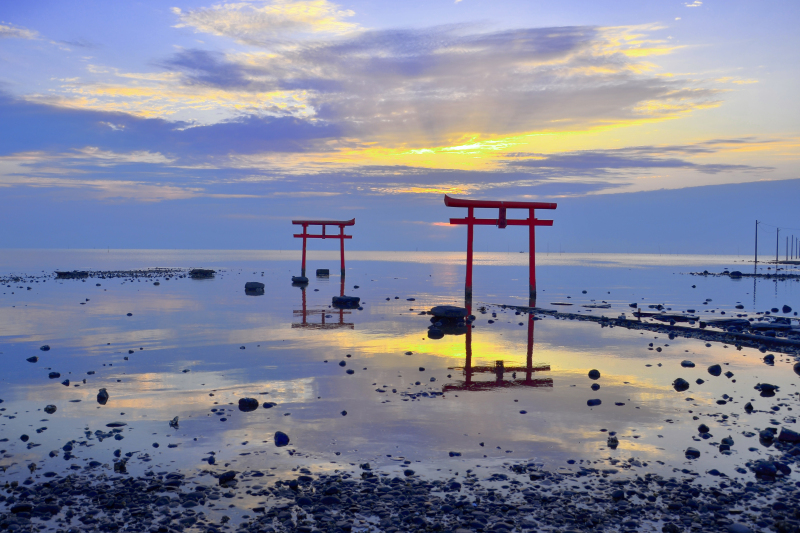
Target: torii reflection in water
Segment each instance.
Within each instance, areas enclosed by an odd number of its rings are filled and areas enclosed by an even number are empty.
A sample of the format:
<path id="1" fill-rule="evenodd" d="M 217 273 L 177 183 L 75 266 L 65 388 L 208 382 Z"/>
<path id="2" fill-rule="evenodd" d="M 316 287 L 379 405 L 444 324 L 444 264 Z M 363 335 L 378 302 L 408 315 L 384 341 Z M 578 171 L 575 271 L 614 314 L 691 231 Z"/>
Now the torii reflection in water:
<path id="1" fill-rule="evenodd" d="M 443 386 L 443 392 L 456 391 L 477 391 L 524 386 L 529 387 L 553 387 L 553 378 L 535 378 L 536 372 L 550 371 L 550 365 L 533 366 L 534 322 L 535 318 L 533 313 L 528 313 L 527 342 L 527 355 L 525 367 L 506 367 L 503 360 L 497 360 L 494 366 L 472 366 L 472 325 L 468 321 L 466 329 L 466 359 L 464 368 L 456 367 L 452 370 L 463 370 L 465 378 L 463 382 L 455 384 L 448 384 Z M 496 377 L 495 381 L 473 381 L 473 373 L 494 372 Z M 464 303 L 467 310 L 467 316 L 471 315 L 472 301 L 468 298 Z M 512 372 L 512 380 L 507 380 L 504 374 Z M 519 379 L 518 373 L 523 374 L 525 378 Z"/>
<path id="2" fill-rule="evenodd" d="M 334 329 L 345 328 L 354 329 L 354 323 L 344 322 L 344 314 L 348 315 L 352 312 L 337 307 L 338 317 L 338 322 L 326 323 L 326 319 L 331 310 L 321 309 L 317 309 L 307 310 L 306 290 L 309 284 L 305 283 L 293 283 L 292 285 L 300 288 L 302 293 L 302 310 L 293 310 L 293 316 L 302 316 L 302 323 L 291 323 L 291 328 L 322 329 Z M 321 322 L 317 323 L 312 323 L 308 322 L 308 315 L 321 315 Z M 344 294 L 344 284 L 345 280 L 342 276 L 340 283 L 340 296 Z"/>

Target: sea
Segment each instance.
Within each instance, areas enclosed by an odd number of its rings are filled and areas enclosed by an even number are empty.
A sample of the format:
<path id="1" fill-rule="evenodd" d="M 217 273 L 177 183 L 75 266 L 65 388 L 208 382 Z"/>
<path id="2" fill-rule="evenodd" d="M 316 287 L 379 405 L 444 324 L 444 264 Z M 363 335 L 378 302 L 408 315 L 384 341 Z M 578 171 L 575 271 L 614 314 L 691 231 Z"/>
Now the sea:
<path id="1" fill-rule="evenodd" d="M 365 464 L 393 475 L 409 468 L 429 477 L 451 477 L 467 470 L 490 473 L 519 462 L 569 472 L 587 465 L 616 466 L 632 472 L 693 472 L 701 477 L 712 470 L 730 477 L 753 478 L 746 463 L 770 455 L 769 446 L 758 441 L 760 429 L 784 426 L 796 429 L 797 381 L 794 357 L 776 351 L 770 365 L 758 349 L 565 318 L 542 314 L 534 320 L 515 306 L 528 306 L 528 253 L 476 253 L 471 328 L 456 328 L 440 338 L 429 334 L 437 319 L 426 313 L 439 305 L 464 306 L 465 257 L 463 252 L 347 252 L 345 277 L 341 278 L 338 252 L 309 252 L 306 285 L 291 283 L 300 272 L 300 251 L 202 250 L 4 250 L 0 252 L 0 452 L 0 481 L 28 478 L 31 463 L 40 471 L 67 472 L 97 461 L 105 469 L 125 453 L 129 472 L 270 469 L 276 477 L 302 467 L 316 472 L 357 471 Z M 538 253 L 536 307 L 575 314 L 631 318 L 637 309 L 711 317 L 795 317 L 800 305 L 800 281 L 707 275 L 737 270 L 748 273 L 798 273 L 797 266 L 753 262 L 744 256 Z M 359 296 L 359 308 L 341 310 L 331 306 L 334 296 Z M 777 396 L 764 398 L 756 388 L 762 382 L 779 386 Z M 89 271 L 84 279 L 56 279 L 55 271 Z M 192 279 L 187 273 L 197 267 L 216 271 L 210 279 Z M 260 407 L 250 412 L 238 409 L 241 398 L 256 398 Z M 245 292 L 246 282 L 264 283 L 263 295 Z M 276 431 L 289 436 L 288 446 L 275 446 Z M 691 385 L 680 393 L 672 385 L 680 377 Z M 735 442 L 725 454 L 718 445 L 727 436 Z M 707 368 L 717 363 L 727 375 L 713 376 Z M 684 455 L 689 446 L 702 452 L 696 460 Z M 708 425 L 710 437 L 697 432 L 700 423 Z M 109 394 L 106 402 L 97 401 L 101 388 Z M 329 269 L 329 276 L 316 277 L 316 269 Z M 617 437 L 618 447 L 608 447 L 609 436 Z"/>

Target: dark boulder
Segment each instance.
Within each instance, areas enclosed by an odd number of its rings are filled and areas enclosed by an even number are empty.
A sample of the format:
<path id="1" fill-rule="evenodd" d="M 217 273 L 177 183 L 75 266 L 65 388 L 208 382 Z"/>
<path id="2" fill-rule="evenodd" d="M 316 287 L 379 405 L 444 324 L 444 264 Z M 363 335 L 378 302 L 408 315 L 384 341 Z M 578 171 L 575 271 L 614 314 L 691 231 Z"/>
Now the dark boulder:
<path id="1" fill-rule="evenodd" d="M 589 371 L 588 376 L 590 379 L 595 380 L 599 379 L 601 376 L 599 370 L 593 369 Z"/>
<path id="2" fill-rule="evenodd" d="M 209 279 L 214 277 L 215 271 L 210 269 L 192 269 L 189 274 L 192 279 Z"/>
<path id="3" fill-rule="evenodd" d="M 55 405 L 50 404 L 45 407 L 44 410 L 47 414 L 52 414 L 56 412 L 57 408 Z"/>
<path id="4" fill-rule="evenodd" d="M 40 347 L 41 352 L 42 351 L 48 351 L 50 350 L 50 346 L 48 345 L 44 345 Z"/>
<path id="5" fill-rule="evenodd" d="M 265 291 L 265 284 L 258 282 L 246 282 L 245 287 L 245 293 L 248 295 L 263 295 Z"/>
<path id="6" fill-rule="evenodd" d="M 319 277 L 329 277 L 330 274 L 329 269 L 317 269 L 316 272 L 316 276 Z"/>
<path id="7" fill-rule="evenodd" d="M 350 296 L 334 296 L 332 299 L 332 303 L 333 307 L 338 308 L 348 309 L 357 308 L 360 302 L 360 297 Z"/>
<path id="8" fill-rule="evenodd" d="M 715 364 L 708 367 L 708 373 L 712 375 L 713 376 L 720 376 L 722 372 L 721 366 L 719 364 Z"/>
<path id="9" fill-rule="evenodd" d="M 600 399 L 589 399 L 591 400 L 587 400 L 587 406 L 588 406 L 592 407 L 601 405 L 601 403 L 602 403 Z"/>
<path id="10" fill-rule="evenodd" d="M 436 317 L 447 318 L 463 318 L 467 316 L 467 309 L 462 307 L 453 306 L 447 305 L 443 305 L 439 306 L 436 306 L 431 309 L 430 314 Z"/>
<path id="11" fill-rule="evenodd" d="M 250 412 L 255 410 L 259 407 L 259 403 L 257 399 L 251 398 L 240 398 L 238 402 L 238 407 L 240 411 L 245 412 Z"/>
<path id="12" fill-rule="evenodd" d="M 280 431 L 277 431 L 274 436 L 274 442 L 277 447 L 283 447 L 288 445 L 290 441 L 288 435 Z"/>
<path id="13" fill-rule="evenodd" d="M 100 405 L 104 405 L 108 402 L 109 398 L 109 394 L 105 388 L 101 388 L 98 393 L 97 396 L 97 401 Z"/>
<path id="14" fill-rule="evenodd" d="M 682 378 L 677 378 L 673 383 L 672 385 L 674 389 L 678 392 L 682 392 L 688 390 L 690 385 L 687 381 Z"/>

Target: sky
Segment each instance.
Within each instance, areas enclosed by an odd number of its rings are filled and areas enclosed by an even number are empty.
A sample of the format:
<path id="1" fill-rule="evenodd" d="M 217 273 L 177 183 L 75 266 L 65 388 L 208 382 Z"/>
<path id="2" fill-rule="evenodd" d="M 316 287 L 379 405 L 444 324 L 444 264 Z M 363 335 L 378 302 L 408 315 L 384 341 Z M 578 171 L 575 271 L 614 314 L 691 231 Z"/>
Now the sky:
<path id="1" fill-rule="evenodd" d="M 464 217 L 463 210 L 443 206 L 443 194 L 463 198 L 557 202 L 558 210 L 536 212 L 555 226 L 537 229 L 537 246 L 571 251 L 654 252 L 662 247 L 689 253 L 732 253 L 751 245 L 755 218 L 800 236 L 796 204 L 800 194 L 800 104 L 796 95 L 800 73 L 800 5 L 793 1 L 749 2 L 734 0 L 653 1 L 415 0 L 400 2 L 301 0 L 244 1 L 228 3 L 155 1 L 120 2 L 44 1 L 0 4 L 0 225 L 0 248 L 162 248 L 285 249 L 294 247 L 292 219 L 357 219 L 348 247 L 370 250 L 463 250 L 466 230 L 448 225 L 449 217 Z M 477 250 L 524 249 L 528 243 L 524 228 L 480 228 Z"/>

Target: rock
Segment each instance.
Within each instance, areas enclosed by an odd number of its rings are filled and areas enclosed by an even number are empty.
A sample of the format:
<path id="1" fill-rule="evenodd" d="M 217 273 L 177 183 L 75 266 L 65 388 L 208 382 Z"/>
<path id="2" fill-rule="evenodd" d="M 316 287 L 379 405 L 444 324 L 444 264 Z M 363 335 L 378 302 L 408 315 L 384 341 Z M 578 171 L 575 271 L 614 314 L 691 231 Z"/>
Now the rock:
<path id="1" fill-rule="evenodd" d="M 189 274 L 192 279 L 209 279 L 214 277 L 215 271 L 208 269 L 192 269 Z"/>
<path id="2" fill-rule="evenodd" d="M 590 390 L 596 391 L 600 389 L 600 385 L 596 383 L 593 383 L 590 388 L 592 389 Z"/>
<path id="3" fill-rule="evenodd" d="M 44 410 L 47 414 L 52 414 L 56 412 L 57 408 L 55 405 L 50 404 L 45 407 Z"/>
<path id="4" fill-rule="evenodd" d="M 752 529 L 743 524 L 737 523 L 729 524 L 727 529 L 728 533 L 754 533 Z"/>
<path id="5" fill-rule="evenodd" d="M 309 282 L 308 278 L 304 276 L 292 276 L 292 283 L 301 285 L 304 284 L 308 284 Z"/>
<path id="6" fill-rule="evenodd" d="M 685 456 L 690 459 L 694 459 L 699 458 L 701 454 L 700 451 L 695 448 L 691 447 L 688 447 L 685 452 Z"/>
<path id="7" fill-rule="evenodd" d="M 85 271 L 55 271 L 57 279 L 79 279 L 88 278 L 89 273 Z"/>
<path id="8" fill-rule="evenodd" d="M 767 364 L 771 366 L 774 365 L 775 357 L 773 354 L 769 354 L 763 357 L 763 361 Z"/>
<path id="9" fill-rule="evenodd" d="M 683 360 L 681 363 L 681 366 L 685 368 L 694 368 L 695 366 L 695 364 L 691 361 L 687 360 Z"/>
<path id="10" fill-rule="evenodd" d="M 240 411 L 245 412 L 250 412 L 255 410 L 259 407 L 259 403 L 257 399 L 251 398 L 240 398 L 238 402 L 238 407 Z"/>
<path id="11" fill-rule="evenodd" d="M 49 351 L 51 349 L 49 345 L 44 345 L 40 347 L 41 352 L 42 351 Z"/>
<path id="12" fill-rule="evenodd" d="M 447 305 L 443 305 L 439 306 L 435 306 L 430 310 L 430 314 L 436 317 L 445 318 L 463 318 L 467 316 L 467 309 L 462 307 L 453 306 Z"/>
<path id="13" fill-rule="evenodd" d="M 751 402 L 747 402 L 744 407 L 744 408 L 747 413 L 751 413 L 754 409 L 754 408 Z"/>
<path id="14" fill-rule="evenodd" d="M 441 339 L 444 337 L 444 333 L 441 329 L 437 328 L 432 328 L 428 329 L 428 337 L 431 339 L 436 340 Z"/>
<path id="15" fill-rule="evenodd" d="M 757 477 L 763 477 L 774 478 L 777 474 L 778 470 L 776 466 L 772 461 L 764 460 L 758 460 L 752 468 L 754 472 Z"/>
<path id="16" fill-rule="evenodd" d="M 774 396 L 776 391 L 780 389 L 778 386 L 767 383 L 759 383 L 753 388 L 759 390 L 762 397 L 770 397 Z"/>
<path id="17" fill-rule="evenodd" d="M 38 356 L 33 356 L 26 359 L 27 362 L 34 363 L 38 362 L 39 359 Z"/>
<path id="18" fill-rule="evenodd" d="M 712 375 L 713 376 L 719 376 L 722 374 L 722 370 L 720 365 L 719 364 L 715 364 L 708 367 L 708 373 Z"/>
<path id="19" fill-rule="evenodd" d="M 450 451 L 449 454 L 450 457 L 459 457 L 462 455 L 461 452 Z"/>
<path id="20" fill-rule="evenodd" d="M 798 375 L 800 375 L 800 362 L 797 362 L 793 367 L 794 372 Z"/>
<path id="21" fill-rule="evenodd" d="M 709 433 L 710 432 L 710 428 L 706 425 L 704 424 L 700 424 L 698 427 L 698 432 L 701 434 Z"/>
<path id="22" fill-rule="evenodd" d="M 265 290 L 265 284 L 258 282 L 245 282 L 245 293 L 248 295 L 263 295 Z"/>
<path id="23" fill-rule="evenodd" d="M 319 277 L 329 277 L 330 274 L 329 269 L 317 269 L 316 272 L 316 276 Z"/>
<path id="24" fill-rule="evenodd" d="M 266 402 L 261 406 L 265 409 L 269 409 L 275 407 L 277 404 L 274 402 Z"/>
<path id="25" fill-rule="evenodd" d="M 602 403 L 600 399 L 589 399 L 591 400 L 587 400 L 587 406 L 592 407 L 601 405 L 601 403 Z"/>
<path id="26" fill-rule="evenodd" d="M 106 389 L 105 388 L 101 388 L 98 393 L 97 396 L 97 402 L 101 405 L 105 405 L 109 399 L 109 395 Z"/>
<path id="27" fill-rule="evenodd" d="M 739 271 L 731 271 L 729 274 L 730 277 L 736 279 L 742 278 L 742 273 Z"/>
<path id="28" fill-rule="evenodd" d="M 607 446 L 612 449 L 616 449 L 619 445 L 619 441 L 617 437 L 615 436 L 609 436 L 607 439 Z"/>
<path id="29" fill-rule="evenodd" d="M 277 431 L 274 436 L 274 442 L 277 447 L 283 447 L 288 445 L 290 441 L 289 436 L 284 433 L 280 431 Z"/>
<path id="30" fill-rule="evenodd" d="M 237 472 L 235 471 L 228 471 L 221 474 L 220 475 L 218 479 L 219 485 L 227 484 L 235 479 Z"/>
<path id="31" fill-rule="evenodd" d="M 791 307 L 787 305 L 783 305 L 782 309 L 782 313 L 787 314 L 791 312 L 792 310 L 792 308 Z"/>
<path id="32" fill-rule="evenodd" d="M 599 379 L 601 376 L 599 371 L 595 369 L 593 369 L 589 371 L 588 376 L 590 379 L 595 380 Z"/>
<path id="33" fill-rule="evenodd" d="M 175 416 L 170 422 L 169 420 L 169 426 L 174 429 L 179 429 L 179 416 Z"/>
<path id="34" fill-rule="evenodd" d="M 780 432 L 778 436 L 778 440 L 784 442 L 800 442 L 800 434 L 796 431 L 789 429 L 785 427 L 781 427 Z"/>
<path id="35" fill-rule="evenodd" d="M 29 513 L 33 511 L 33 506 L 31 503 L 23 502 L 12 506 L 10 509 L 11 514 L 25 513 Z"/>
<path id="36" fill-rule="evenodd" d="M 771 429 L 764 429 L 759 432 L 759 439 L 766 442 L 771 442 L 774 440 L 775 436 Z"/>
<path id="37" fill-rule="evenodd" d="M 690 385 L 687 381 L 682 378 L 677 378 L 672 384 L 673 388 L 678 392 L 682 392 L 688 390 Z"/>
<path id="38" fill-rule="evenodd" d="M 358 307 L 360 302 L 360 297 L 350 296 L 334 296 L 332 299 L 332 303 L 333 307 L 338 308 L 342 308 L 349 309 Z"/>

